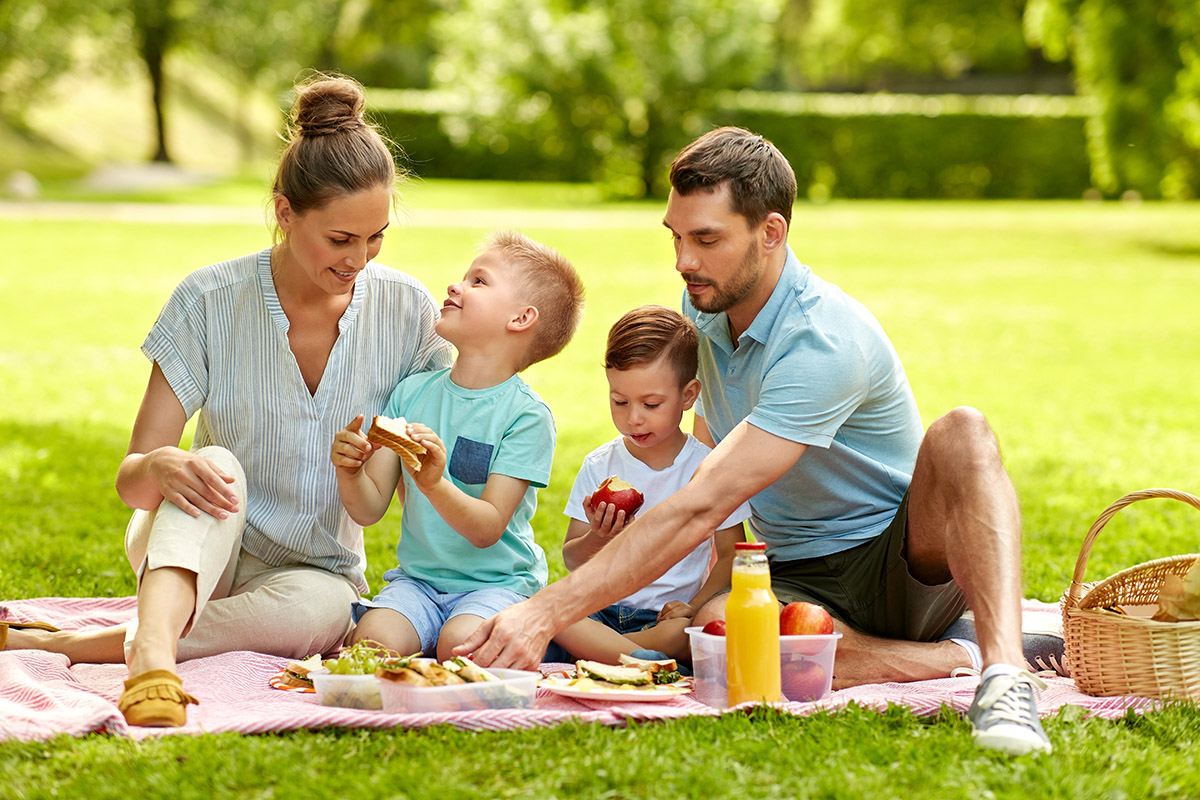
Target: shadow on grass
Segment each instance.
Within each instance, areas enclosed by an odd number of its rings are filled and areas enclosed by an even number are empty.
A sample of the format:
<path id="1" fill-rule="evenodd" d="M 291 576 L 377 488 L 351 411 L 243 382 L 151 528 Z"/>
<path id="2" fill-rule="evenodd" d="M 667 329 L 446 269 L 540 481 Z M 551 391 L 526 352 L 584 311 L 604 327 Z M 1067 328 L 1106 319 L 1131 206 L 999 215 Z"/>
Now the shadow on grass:
<path id="1" fill-rule="evenodd" d="M 63 425 L 34 425 L 5 421 L 0 422 L 0 506 L 5 512 L 0 518 L 0 597 L 11 599 L 46 596 L 121 596 L 134 593 L 134 579 L 124 555 L 123 539 L 130 512 L 113 489 L 116 471 L 128 443 L 128 430 L 103 427 L 74 428 Z"/>

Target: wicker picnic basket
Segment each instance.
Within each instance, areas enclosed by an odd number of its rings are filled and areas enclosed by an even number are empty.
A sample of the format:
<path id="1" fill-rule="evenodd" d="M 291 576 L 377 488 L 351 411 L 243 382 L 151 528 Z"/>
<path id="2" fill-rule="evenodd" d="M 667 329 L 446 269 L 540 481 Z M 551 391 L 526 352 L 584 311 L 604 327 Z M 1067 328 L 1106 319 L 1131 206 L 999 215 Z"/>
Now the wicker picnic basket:
<path id="1" fill-rule="evenodd" d="M 1200 621 L 1164 622 L 1110 610 L 1131 606 L 1157 606 L 1161 584 L 1168 574 L 1184 575 L 1200 557 L 1196 554 L 1172 556 L 1133 566 L 1098 582 L 1082 582 L 1091 549 L 1101 530 L 1119 510 L 1137 501 L 1153 498 L 1178 499 L 1200 510 L 1200 499 L 1190 494 L 1170 489 L 1148 489 L 1125 495 L 1104 510 L 1086 534 L 1070 586 L 1062 598 L 1063 630 L 1067 663 L 1079 691 L 1095 696 L 1127 695 L 1200 699 Z"/>

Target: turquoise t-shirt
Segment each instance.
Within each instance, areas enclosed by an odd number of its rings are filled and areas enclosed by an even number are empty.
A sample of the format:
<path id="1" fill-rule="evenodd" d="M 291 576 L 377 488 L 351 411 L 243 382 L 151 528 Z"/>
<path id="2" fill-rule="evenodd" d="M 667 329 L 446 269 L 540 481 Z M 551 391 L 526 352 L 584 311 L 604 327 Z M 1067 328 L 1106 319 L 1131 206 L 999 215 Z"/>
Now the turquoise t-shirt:
<path id="1" fill-rule="evenodd" d="M 528 596 L 545 586 L 549 574 L 544 552 L 535 541 L 530 521 L 536 509 L 537 490 L 548 485 L 556 439 L 554 421 L 549 408 L 518 375 L 488 389 L 472 390 L 455 385 L 450 379 L 450 369 L 412 375 L 398 383 L 387 405 L 385 415 L 429 426 L 446 444 L 448 456 L 445 476 L 466 494 L 480 498 L 489 475 L 496 473 L 531 482 L 499 541 L 487 548 L 477 548 L 447 525 L 405 472 L 405 503 L 397 555 L 399 567 L 408 577 L 425 582 L 441 593 L 465 592 L 487 587 L 501 587 Z"/>
<path id="2" fill-rule="evenodd" d="M 915 401 L 899 358 L 883 330 L 868 310 L 837 287 L 814 275 L 788 248 L 786 264 L 770 298 L 733 349 L 726 313 L 698 313 L 684 298 L 684 313 L 695 320 L 701 333 L 699 375 L 703 388 L 697 411 L 718 443 L 743 419 L 761 430 L 810 447 L 788 472 L 750 500 L 753 534 L 767 543 L 772 559 L 787 560 L 817 557 L 845 550 L 877 536 L 891 521 L 909 484 L 923 430 Z"/>

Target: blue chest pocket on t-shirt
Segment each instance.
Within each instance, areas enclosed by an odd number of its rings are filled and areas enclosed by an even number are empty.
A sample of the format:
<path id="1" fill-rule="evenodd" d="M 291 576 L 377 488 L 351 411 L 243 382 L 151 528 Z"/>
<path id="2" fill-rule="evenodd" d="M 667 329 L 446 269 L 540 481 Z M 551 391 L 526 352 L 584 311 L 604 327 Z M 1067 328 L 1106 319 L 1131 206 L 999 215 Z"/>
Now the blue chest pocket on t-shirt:
<path id="1" fill-rule="evenodd" d="M 485 484 L 488 478 L 491 457 L 494 449 L 493 445 L 479 442 L 461 437 L 457 437 L 449 462 L 449 472 L 452 477 L 464 484 Z"/>

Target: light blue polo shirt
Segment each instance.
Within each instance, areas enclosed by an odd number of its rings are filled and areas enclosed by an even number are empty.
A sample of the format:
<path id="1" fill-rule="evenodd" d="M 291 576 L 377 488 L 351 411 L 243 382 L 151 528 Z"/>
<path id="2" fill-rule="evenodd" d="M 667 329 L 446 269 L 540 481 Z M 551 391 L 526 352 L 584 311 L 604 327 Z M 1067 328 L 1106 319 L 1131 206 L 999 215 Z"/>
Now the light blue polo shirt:
<path id="1" fill-rule="evenodd" d="M 741 420 L 787 440 L 810 446 L 786 475 L 750 499 L 753 533 L 767 544 L 773 560 L 811 558 L 842 551 L 875 537 L 890 523 L 909 484 L 923 430 L 913 395 L 896 352 L 873 315 L 862 305 L 800 263 L 789 246 L 785 265 L 772 295 L 733 349 L 726 313 L 698 313 L 684 297 L 684 313 L 693 319 L 701 332 L 699 374 L 703 389 L 697 408 L 718 444 Z"/>

